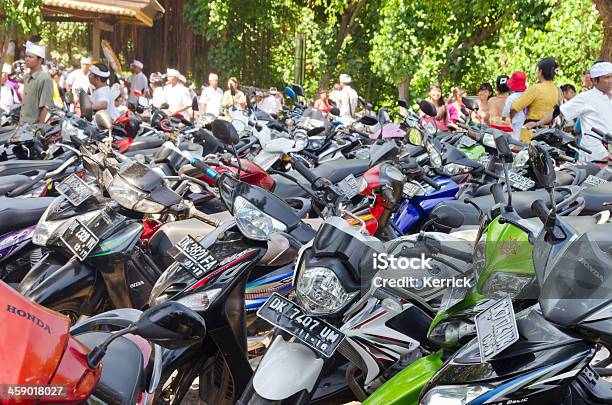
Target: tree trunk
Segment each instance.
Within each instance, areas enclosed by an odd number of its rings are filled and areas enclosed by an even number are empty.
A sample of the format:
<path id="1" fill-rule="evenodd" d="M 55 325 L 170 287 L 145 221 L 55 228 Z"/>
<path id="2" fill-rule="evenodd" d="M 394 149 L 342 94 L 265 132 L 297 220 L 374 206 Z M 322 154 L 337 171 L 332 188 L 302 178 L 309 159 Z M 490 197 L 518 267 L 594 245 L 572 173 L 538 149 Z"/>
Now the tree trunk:
<path id="1" fill-rule="evenodd" d="M 334 45 L 327 55 L 329 55 L 327 68 L 319 84 L 319 90 L 323 89 L 327 90 L 329 86 L 335 63 L 337 63 L 337 57 L 341 50 L 346 37 L 354 31 L 355 25 L 355 20 L 361 9 L 365 4 L 367 0 L 352 0 L 346 7 L 340 20 L 340 24 L 338 28 L 338 33 Z"/>
<path id="2" fill-rule="evenodd" d="M 594 3 L 602 19 L 603 25 L 603 40 L 601 49 L 600 54 L 600 59 L 608 61 L 612 61 L 612 0 L 593 0 Z"/>
<path id="3" fill-rule="evenodd" d="M 405 100 L 406 100 L 407 102 L 409 93 L 410 81 L 409 79 L 404 79 L 399 83 L 397 84 L 398 94 L 398 99 Z M 402 107 L 400 107 L 400 115 L 404 116 L 407 115 L 407 111 Z"/>

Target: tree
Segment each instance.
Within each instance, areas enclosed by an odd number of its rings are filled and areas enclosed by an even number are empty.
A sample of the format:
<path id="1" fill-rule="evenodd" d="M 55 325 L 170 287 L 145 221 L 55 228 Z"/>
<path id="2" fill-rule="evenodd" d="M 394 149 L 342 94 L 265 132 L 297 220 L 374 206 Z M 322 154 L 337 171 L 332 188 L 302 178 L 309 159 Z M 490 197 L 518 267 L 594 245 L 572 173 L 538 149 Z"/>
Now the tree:
<path id="1" fill-rule="evenodd" d="M 600 59 L 612 61 L 612 0 L 593 0 L 594 3 L 602 19 L 603 23 L 603 40 L 601 49 L 600 54 Z"/>

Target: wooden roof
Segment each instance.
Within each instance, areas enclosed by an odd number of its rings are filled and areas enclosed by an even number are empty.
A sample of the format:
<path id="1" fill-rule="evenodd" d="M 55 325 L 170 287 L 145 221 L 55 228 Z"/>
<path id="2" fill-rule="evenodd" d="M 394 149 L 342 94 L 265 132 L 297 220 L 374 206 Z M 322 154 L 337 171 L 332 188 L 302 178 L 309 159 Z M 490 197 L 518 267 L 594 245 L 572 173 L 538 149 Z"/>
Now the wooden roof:
<path id="1" fill-rule="evenodd" d="M 47 16 L 62 18 L 66 15 L 76 17 L 74 21 L 97 21 L 104 20 L 151 27 L 154 20 L 160 17 L 165 11 L 157 0 L 135 0 L 131 1 L 125 0 L 43 0 L 43 13 Z"/>

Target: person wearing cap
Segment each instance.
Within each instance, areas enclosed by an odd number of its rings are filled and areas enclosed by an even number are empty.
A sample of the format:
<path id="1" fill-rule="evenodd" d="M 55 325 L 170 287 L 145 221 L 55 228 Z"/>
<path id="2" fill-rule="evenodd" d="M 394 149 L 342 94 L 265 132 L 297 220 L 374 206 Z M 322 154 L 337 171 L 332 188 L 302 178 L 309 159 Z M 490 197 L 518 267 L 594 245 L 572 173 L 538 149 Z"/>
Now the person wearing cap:
<path id="1" fill-rule="evenodd" d="M 135 60 L 131 63 L 130 68 L 132 75 L 127 79 L 126 83 L 129 91 L 128 102 L 136 105 L 138 101 L 138 97 L 135 93 L 139 91 L 141 96 L 146 96 L 148 92 L 148 81 L 146 75 L 142 71 L 143 67 L 143 63 L 137 60 Z"/>
<path id="2" fill-rule="evenodd" d="M 149 81 L 151 90 L 150 93 L 152 95 L 151 104 L 157 108 L 161 108 L 166 101 L 164 90 L 163 75 L 159 72 L 155 72 L 150 75 Z"/>
<path id="3" fill-rule="evenodd" d="M 91 92 L 89 79 L 88 77 L 89 69 L 91 65 L 91 59 L 86 57 L 82 57 L 80 61 L 80 69 L 76 69 L 71 73 L 68 76 L 66 80 L 66 90 L 72 92 L 76 98 L 78 97 L 78 93 L 81 88 L 88 94 Z"/>
<path id="4" fill-rule="evenodd" d="M 514 71 L 507 83 L 508 87 L 512 93 L 508 97 L 505 102 L 503 111 L 502 112 L 502 117 L 506 119 L 511 117 L 512 137 L 516 140 L 520 140 L 521 131 L 526 119 L 527 108 L 524 109 L 518 112 L 512 112 L 511 109 L 513 103 L 520 98 L 527 87 L 526 84 L 526 74 L 522 71 Z"/>
<path id="5" fill-rule="evenodd" d="M 351 119 L 354 117 L 358 103 L 358 95 L 356 91 L 350 86 L 352 79 L 348 74 L 341 74 L 339 79 L 340 83 L 341 90 L 338 99 L 338 107 L 340 111 L 340 118 L 347 118 Z"/>
<path id="6" fill-rule="evenodd" d="M 497 77 L 496 82 L 497 95 L 489 99 L 488 104 L 488 114 L 485 118 L 486 123 L 491 127 L 506 132 L 512 132 L 511 122 L 509 118 L 503 118 L 502 114 L 505 103 L 510 94 L 510 90 L 507 83 L 510 78 L 506 75 L 501 75 Z"/>
<path id="7" fill-rule="evenodd" d="M 19 104 L 20 102 L 17 91 L 14 88 L 9 81 L 9 76 L 12 72 L 12 68 L 10 64 L 4 63 L 2 67 L 2 72 L 0 78 L 0 110 L 8 114 L 15 104 Z"/>
<path id="8" fill-rule="evenodd" d="M 269 95 L 264 98 L 258 105 L 258 108 L 262 111 L 275 115 L 281 112 L 282 106 L 277 96 L 278 92 L 274 86 L 269 89 Z M 263 97 L 263 92 L 261 92 L 261 93 Z"/>
<path id="9" fill-rule="evenodd" d="M 590 75 L 593 85 L 592 89 L 582 92 L 560 106 L 561 116 L 567 120 L 578 119 L 580 122 L 581 134 L 579 145 L 590 150 L 591 154 L 580 150 L 580 161 L 602 160 L 607 158 L 608 152 L 603 145 L 602 141 L 592 135 L 594 128 L 612 135 L 612 62 L 598 62 L 593 65 L 590 71 Z M 550 113 L 535 125 L 545 125 L 552 121 L 554 115 Z"/>
<path id="10" fill-rule="evenodd" d="M 89 70 L 89 80 L 94 90 L 91 96 L 92 106 L 93 112 L 102 111 L 106 111 L 114 121 L 120 114 L 115 104 L 114 99 L 111 89 L 108 85 L 108 79 L 110 76 L 110 69 L 104 64 L 98 63 L 91 66 Z"/>
<path id="11" fill-rule="evenodd" d="M 493 88 L 490 83 L 486 82 L 480 84 L 478 91 L 478 111 L 472 111 L 472 119 L 482 124 L 486 124 L 486 119 L 488 115 L 488 101 L 494 94 Z"/>
<path id="12" fill-rule="evenodd" d="M 223 96 L 223 91 L 218 86 L 218 77 L 215 73 L 210 73 L 208 79 L 209 85 L 202 91 L 199 102 L 202 106 L 201 110 L 208 114 L 214 115 L 215 117 L 219 116 L 221 107 L 221 103 Z"/>
<path id="13" fill-rule="evenodd" d="M 44 123 L 48 112 L 53 106 L 53 85 L 51 77 L 43 71 L 42 67 L 45 57 L 45 48 L 28 41 L 26 44 L 26 49 L 24 59 L 29 72 L 24 79 L 24 86 L 23 103 L 21 107 L 19 125 L 25 124 Z"/>
<path id="14" fill-rule="evenodd" d="M 168 83 L 164 88 L 164 94 L 170 115 L 179 115 L 186 119 L 191 118 L 191 111 L 192 101 L 189 90 L 183 83 L 186 79 L 177 69 L 167 69 L 166 75 Z"/>

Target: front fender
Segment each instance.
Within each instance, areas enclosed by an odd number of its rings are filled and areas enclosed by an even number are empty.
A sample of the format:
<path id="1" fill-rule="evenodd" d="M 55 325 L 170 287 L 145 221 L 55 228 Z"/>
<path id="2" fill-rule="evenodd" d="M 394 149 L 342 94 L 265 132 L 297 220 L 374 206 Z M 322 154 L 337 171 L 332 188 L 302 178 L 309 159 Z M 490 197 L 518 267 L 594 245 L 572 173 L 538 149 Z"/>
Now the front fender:
<path id="1" fill-rule="evenodd" d="M 261 361 L 253 377 L 253 388 L 263 398 L 274 401 L 286 399 L 299 392 L 306 389 L 311 394 L 325 362 L 310 349 L 301 343 L 294 343 L 286 342 L 280 334 L 274 340 Z"/>
<path id="2" fill-rule="evenodd" d="M 82 263 L 75 259 L 72 259 L 62 266 L 54 264 L 47 260 L 41 260 L 33 267 L 20 284 L 18 290 L 21 294 L 35 302 L 47 307 L 52 308 L 58 303 L 81 298 L 86 298 L 92 295 L 96 282 L 97 271 L 86 264 Z"/>

